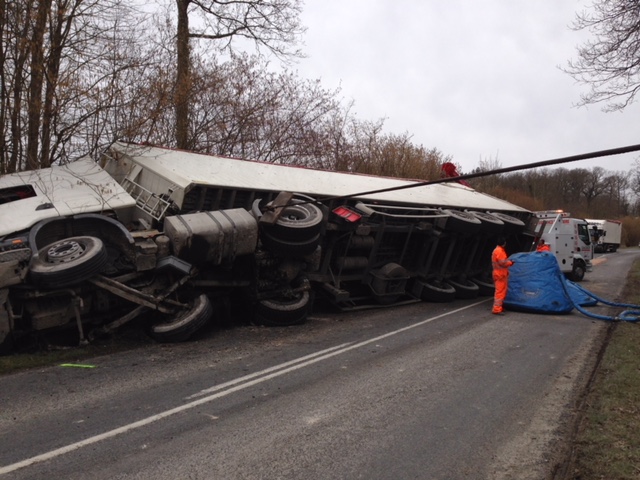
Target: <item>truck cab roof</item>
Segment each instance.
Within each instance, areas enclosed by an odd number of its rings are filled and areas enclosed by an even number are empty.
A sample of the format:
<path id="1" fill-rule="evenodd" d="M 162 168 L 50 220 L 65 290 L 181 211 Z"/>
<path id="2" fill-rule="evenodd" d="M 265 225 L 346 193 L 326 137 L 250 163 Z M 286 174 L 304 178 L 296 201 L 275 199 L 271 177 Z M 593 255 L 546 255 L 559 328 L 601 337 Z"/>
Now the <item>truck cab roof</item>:
<path id="1" fill-rule="evenodd" d="M 25 230 L 42 220 L 54 217 L 108 211 L 120 211 L 134 208 L 135 201 L 112 177 L 90 158 L 83 158 L 65 165 L 5 175 L 0 178 L 0 237 Z"/>

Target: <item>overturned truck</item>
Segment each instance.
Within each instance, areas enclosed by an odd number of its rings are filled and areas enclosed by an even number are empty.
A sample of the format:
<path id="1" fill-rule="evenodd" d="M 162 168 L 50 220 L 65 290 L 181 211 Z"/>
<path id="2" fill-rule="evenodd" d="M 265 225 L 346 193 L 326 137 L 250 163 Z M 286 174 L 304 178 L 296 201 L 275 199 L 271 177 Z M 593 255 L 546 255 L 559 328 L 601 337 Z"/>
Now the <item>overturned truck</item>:
<path id="1" fill-rule="evenodd" d="M 532 212 L 455 182 L 422 186 L 415 181 L 316 170 L 204 155 L 162 148 L 120 143 L 113 145 L 98 162 L 87 158 L 62 166 L 0 177 L 0 351 L 7 353 L 17 339 L 37 333 L 74 329 L 82 343 L 110 332 L 135 319 L 143 318 L 151 336 L 162 342 L 185 341 L 220 313 L 220 305 L 233 312 L 236 305 L 260 324 L 282 326 L 304 323 L 316 300 L 345 310 L 420 301 L 443 302 L 492 294 L 490 254 L 499 235 L 507 237 L 511 253 L 530 249 Z"/>

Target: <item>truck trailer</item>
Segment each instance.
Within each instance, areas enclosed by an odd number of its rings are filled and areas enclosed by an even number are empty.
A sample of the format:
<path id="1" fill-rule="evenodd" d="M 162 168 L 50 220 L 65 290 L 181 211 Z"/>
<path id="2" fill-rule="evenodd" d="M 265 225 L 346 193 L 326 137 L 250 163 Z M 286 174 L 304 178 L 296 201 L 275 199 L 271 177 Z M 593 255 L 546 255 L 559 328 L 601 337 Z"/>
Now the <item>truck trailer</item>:
<path id="1" fill-rule="evenodd" d="M 616 252 L 619 247 L 620 247 L 622 234 L 622 222 L 618 220 L 594 219 L 586 219 L 591 230 L 594 241 L 594 251 L 597 253 L 601 253 Z"/>
<path id="2" fill-rule="evenodd" d="M 81 344 L 108 334 L 130 321 L 142 321 L 152 337 L 161 342 L 184 341 L 226 311 L 265 325 L 287 326 L 303 323 L 317 301 L 341 310 L 387 306 L 419 301 L 442 302 L 493 294 L 490 256 L 499 236 L 507 237 L 510 253 L 528 250 L 533 242 L 532 212 L 453 181 L 427 185 L 420 181 L 308 169 L 134 144 L 115 143 L 97 161 L 86 158 L 64 165 L 0 176 L 0 349 L 7 353 L 20 338 L 62 330 L 75 332 Z"/>

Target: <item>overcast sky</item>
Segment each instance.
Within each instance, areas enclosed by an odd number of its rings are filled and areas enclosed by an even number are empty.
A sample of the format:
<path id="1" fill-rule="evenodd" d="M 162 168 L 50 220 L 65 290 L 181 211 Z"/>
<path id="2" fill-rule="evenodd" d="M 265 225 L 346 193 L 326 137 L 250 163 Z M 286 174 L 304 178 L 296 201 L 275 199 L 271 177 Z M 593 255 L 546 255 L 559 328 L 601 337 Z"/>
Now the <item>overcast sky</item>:
<path id="1" fill-rule="evenodd" d="M 575 107 L 585 89 L 558 68 L 576 56 L 576 47 L 589 35 L 569 29 L 577 11 L 588 5 L 585 0 L 306 0 L 302 19 L 307 28 L 304 49 L 308 57 L 294 66 L 301 77 L 319 79 L 326 89 L 340 88 L 343 101 L 355 101 L 353 113 L 361 120 L 385 119 L 385 133 L 412 134 L 414 143 L 439 150 L 453 159 L 466 174 L 482 160 L 496 160 L 504 167 L 626 146 L 640 144 L 640 101 L 620 113 L 603 113 L 599 105 Z M 640 154 L 634 153 L 566 164 L 566 168 L 590 168 L 598 164 L 610 171 L 627 171 Z"/>

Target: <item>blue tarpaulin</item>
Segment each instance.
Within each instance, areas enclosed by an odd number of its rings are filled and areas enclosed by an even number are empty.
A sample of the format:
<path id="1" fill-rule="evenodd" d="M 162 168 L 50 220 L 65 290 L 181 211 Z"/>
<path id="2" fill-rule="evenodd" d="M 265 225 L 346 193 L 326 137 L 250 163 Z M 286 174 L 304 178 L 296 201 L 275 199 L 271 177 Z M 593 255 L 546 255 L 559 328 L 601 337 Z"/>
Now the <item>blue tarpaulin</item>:
<path id="1" fill-rule="evenodd" d="M 568 280 L 565 280 L 565 287 L 567 288 L 569 296 L 570 296 L 574 304 L 581 306 L 594 306 L 598 304 L 598 300 L 593 296 L 587 294 L 587 292 L 578 285 Z"/>
<path id="2" fill-rule="evenodd" d="M 615 321 L 640 322 L 640 305 L 610 302 L 597 296 L 565 278 L 559 267 L 555 256 L 548 252 L 517 253 L 509 257 L 515 263 L 510 269 L 507 295 L 504 302 L 505 309 L 516 310 L 538 313 L 570 313 L 574 307 L 581 313 L 591 318 L 609 321 Z M 626 310 L 615 316 L 593 313 L 581 308 L 587 306 L 594 306 L 599 303 L 611 306 L 630 308 L 635 310 Z"/>
<path id="3" fill-rule="evenodd" d="M 530 253 L 518 253 L 508 257 L 515 263 L 509 270 L 509 279 L 507 295 L 504 304 L 506 309 L 537 312 L 542 313 L 568 313 L 572 311 L 575 304 L 583 306 L 595 305 L 597 301 L 585 294 L 573 284 L 564 278 L 554 255 L 548 252 L 534 252 Z"/>

